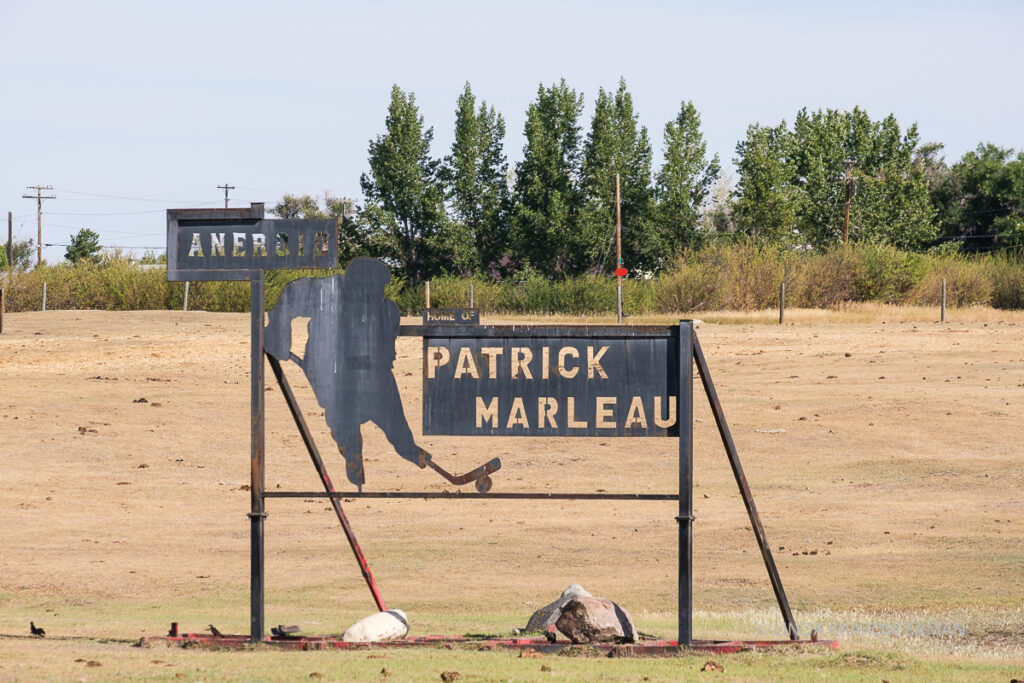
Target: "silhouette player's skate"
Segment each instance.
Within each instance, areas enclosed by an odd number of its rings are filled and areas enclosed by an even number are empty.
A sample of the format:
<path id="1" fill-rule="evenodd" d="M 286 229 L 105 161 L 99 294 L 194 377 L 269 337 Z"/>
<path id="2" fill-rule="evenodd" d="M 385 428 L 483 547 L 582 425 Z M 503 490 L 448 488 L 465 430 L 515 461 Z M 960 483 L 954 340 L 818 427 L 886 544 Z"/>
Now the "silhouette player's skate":
<path id="1" fill-rule="evenodd" d="M 491 488 L 489 475 L 500 468 L 500 460 L 495 459 L 464 475 L 453 476 L 434 462 L 430 454 L 416 444 L 406 419 L 392 367 L 396 356 L 395 345 L 400 323 L 400 313 L 395 303 L 384 297 L 384 290 L 391 277 L 386 265 L 375 259 L 357 258 L 350 263 L 344 274 L 325 278 L 304 278 L 289 283 L 269 315 L 269 323 L 265 332 L 265 351 L 280 361 L 293 360 L 301 366 L 311 385 L 346 464 L 347 479 L 360 488 L 365 482 L 360 425 L 370 420 L 380 427 L 399 455 L 422 468 L 429 466 L 450 482 L 458 485 L 475 482 L 478 490 L 484 492 Z M 297 317 L 309 317 L 308 339 L 302 359 L 291 352 L 291 321 Z"/>

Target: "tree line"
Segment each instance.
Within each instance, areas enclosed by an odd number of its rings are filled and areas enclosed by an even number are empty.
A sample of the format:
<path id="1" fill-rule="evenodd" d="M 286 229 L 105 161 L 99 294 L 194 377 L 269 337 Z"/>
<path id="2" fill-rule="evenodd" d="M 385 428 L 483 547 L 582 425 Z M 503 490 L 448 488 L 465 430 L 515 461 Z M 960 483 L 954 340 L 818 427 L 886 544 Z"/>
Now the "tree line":
<path id="1" fill-rule="evenodd" d="M 615 175 L 620 177 L 624 264 L 633 272 L 659 272 L 674 263 L 684 251 L 715 242 L 750 239 L 802 249 L 826 249 L 845 240 L 892 245 L 906 250 L 987 251 L 1024 246 L 1024 154 L 984 143 L 950 166 L 943 160 L 941 143 L 921 143 L 916 125 L 902 129 L 893 115 L 875 121 L 863 109 L 799 111 L 791 124 L 749 126 L 733 160 L 739 178 L 733 188 L 723 180 L 720 159 L 708 155 L 699 114 L 692 102 L 682 101 L 678 115 L 662 130 L 663 156 L 656 171 L 650 133 L 640 123 L 624 79 L 614 91 L 599 90 L 586 134 L 581 121 L 585 97 L 562 81 L 540 87 L 526 111 L 522 161 L 510 166 L 504 148 L 505 118 L 465 86 L 456 103 L 454 141 L 444 158 L 432 157 L 433 128 L 426 125 L 412 93 L 393 86 L 383 133 L 368 143 L 368 171 L 360 177 L 363 205 L 334 197 L 285 196 L 271 211 L 287 218 L 333 216 L 339 218 L 341 263 L 363 253 L 385 259 L 411 284 L 442 274 L 500 278 L 535 274 L 552 278 L 609 272 L 615 268 Z"/>

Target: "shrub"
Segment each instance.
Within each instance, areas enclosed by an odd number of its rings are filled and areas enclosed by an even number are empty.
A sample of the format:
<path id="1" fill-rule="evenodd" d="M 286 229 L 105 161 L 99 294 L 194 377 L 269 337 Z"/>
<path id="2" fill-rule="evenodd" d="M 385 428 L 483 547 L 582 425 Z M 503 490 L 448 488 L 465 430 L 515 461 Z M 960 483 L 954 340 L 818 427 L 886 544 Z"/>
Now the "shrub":
<path id="1" fill-rule="evenodd" d="M 989 259 L 986 265 L 992 287 L 991 299 L 990 303 L 993 307 L 1003 309 L 1024 309 L 1024 258 L 999 255 Z"/>

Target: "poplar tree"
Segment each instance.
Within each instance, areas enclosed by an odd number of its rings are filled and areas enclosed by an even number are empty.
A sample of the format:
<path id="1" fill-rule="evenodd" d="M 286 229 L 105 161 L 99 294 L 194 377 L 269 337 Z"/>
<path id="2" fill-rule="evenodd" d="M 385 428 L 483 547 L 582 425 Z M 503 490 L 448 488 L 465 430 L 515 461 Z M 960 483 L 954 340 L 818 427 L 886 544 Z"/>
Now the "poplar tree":
<path id="1" fill-rule="evenodd" d="M 791 241 L 797 218 L 798 203 L 802 200 L 798 190 L 792 183 L 794 176 L 794 165 L 791 152 L 792 140 L 784 121 L 776 128 L 753 124 L 748 126 L 746 139 L 738 143 L 736 149 L 737 157 L 734 161 L 740 178 L 735 191 L 736 200 L 733 215 L 740 231 L 753 236 L 773 241 Z"/>
<path id="2" fill-rule="evenodd" d="M 657 175 L 656 188 L 658 225 L 657 234 L 660 249 L 664 257 L 676 256 L 683 248 L 698 245 L 701 237 L 699 230 L 702 210 L 720 174 L 721 168 L 717 154 L 708 160 L 706 156 L 707 145 L 700 130 L 701 118 L 692 102 L 684 101 L 676 118 L 665 125 L 664 140 L 664 163 Z"/>
<path id="3" fill-rule="evenodd" d="M 559 84 L 548 87 L 539 86 L 536 101 L 529 105 L 524 126 L 525 143 L 523 160 L 516 167 L 515 205 L 512 220 L 512 239 L 519 264 L 548 276 L 562 276 L 581 273 L 590 265 L 586 252 L 586 240 L 579 235 L 580 216 L 583 205 L 582 174 L 582 156 L 579 119 L 583 106 L 583 96 L 570 89 L 563 78 Z"/>
<path id="4" fill-rule="evenodd" d="M 507 180 L 508 164 L 503 148 L 505 122 L 502 116 L 482 101 L 477 110 L 475 97 L 468 81 L 457 101 L 455 135 L 450 155 L 445 158 L 443 170 L 446 198 L 450 205 L 453 221 L 446 233 L 448 250 L 453 256 L 453 265 L 458 272 L 490 273 L 505 253 L 508 241 L 507 218 L 509 199 Z"/>
<path id="5" fill-rule="evenodd" d="M 407 278 L 414 285 L 440 269 L 438 244 L 446 223 L 443 196 L 438 176 L 440 161 L 430 157 L 433 128 L 425 128 L 412 93 L 406 94 L 396 84 L 392 89 L 386 124 L 386 132 L 369 143 L 369 174 L 362 174 L 360 183 L 366 202 L 359 219 L 368 227 L 371 253 L 392 263 L 399 275 Z"/>
<path id="6" fill-rule="evenodd" d="M 631 269 L 654 270 L 660 268 L 660 259 L 654 244 L 651 219 L 653 200 L 651 184 L 652 149 L 646 128 L 638 125 L 638 117 L 634 112 L 632 99 L 624 79 L 620 79 L 618 88 L 614 95 L 601 88 L 596 99 L 594 114 L 585 146 L 583 172 L 586 210 L 581 232 L 590 269 L 594 272 L 605 272 L 615 269 L 615 242 L 616 224 L 615 181 L 616 173 L 620 178 L 623 255 L 624 265 Z"/>

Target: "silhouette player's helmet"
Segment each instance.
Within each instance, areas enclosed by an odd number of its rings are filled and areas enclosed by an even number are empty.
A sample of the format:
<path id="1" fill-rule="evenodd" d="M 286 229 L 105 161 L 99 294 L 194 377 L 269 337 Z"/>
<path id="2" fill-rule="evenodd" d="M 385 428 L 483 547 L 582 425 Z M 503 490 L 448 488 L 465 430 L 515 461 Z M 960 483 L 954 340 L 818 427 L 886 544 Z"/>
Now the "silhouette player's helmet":
<path id="1" fill-rule="evenodd" d="M 382 296 L 386 285 L 391 281 L 391 273 L 385 264 L 376 259 L 361 257 L 353 260 L 348 266 L 345 271 L 346 284 L 353 289 L 378 293 Z"/>

